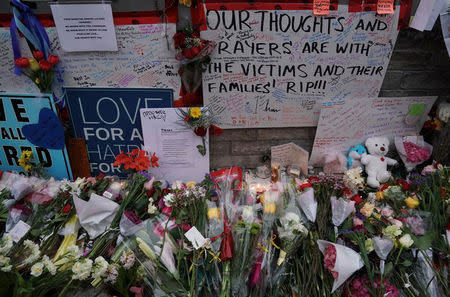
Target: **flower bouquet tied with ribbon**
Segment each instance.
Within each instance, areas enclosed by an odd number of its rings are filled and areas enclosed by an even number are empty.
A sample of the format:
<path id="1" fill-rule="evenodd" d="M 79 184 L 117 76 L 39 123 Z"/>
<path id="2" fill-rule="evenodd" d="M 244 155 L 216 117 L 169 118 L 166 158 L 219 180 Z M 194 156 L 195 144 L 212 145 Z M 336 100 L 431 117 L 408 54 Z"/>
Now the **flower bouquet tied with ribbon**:
<path id="1" fill-rule="evenodd" d="M 194 93 L 202 83 L 201 75 L 207 68 L 211 60 L 210 56 L 216 45 L 215 41 L 211 41 L 200 38 L 199 33 L 194 31 L 192 27 L 188 26 L 182 31 L 177 33 L 173 36 L 174 42 L 174 46 L 177 51 L 176 58 L 182 64 L 179 71 L 183 84 L 188 92 L 189 93 Z"/>

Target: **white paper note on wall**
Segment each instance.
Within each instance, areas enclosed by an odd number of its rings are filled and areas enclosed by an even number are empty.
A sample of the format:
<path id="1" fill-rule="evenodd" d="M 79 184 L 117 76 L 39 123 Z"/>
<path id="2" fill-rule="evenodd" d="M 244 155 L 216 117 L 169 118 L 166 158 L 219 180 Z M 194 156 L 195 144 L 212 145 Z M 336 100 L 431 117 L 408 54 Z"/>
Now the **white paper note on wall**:
<path id="1" fill-rule="evenodd" d="M 116 37 L 111 6 L 110 4 L 55 4 L 50 5 L 61 45 L 63 50 L 68 52 L 87 51 L 116 51 L 118 50 Z"/>
<path id="2" fill-rule="evenodd" d="M 140 109 L 142 129 L 145 149 L 153 154 L 154 151 L 159 159 L 159 167 L 150 168 L 149 172 L 158 179 L 164 179 L 172 182 L 179 180 L 186 182 L 193 181 L 199 182 L 204 179 L 205 174 L 209 173 L 209 159 L 208 134 L 206 134 L 206 154 L 204 157 L 198 152 L 197 145 L 202 145 L 202 138 L 194 134 L 192 130 L 186 126 L 183 120 L 177 112 L 178 108 L 169 108 L 153 109 L 149 108 L 147 109 Z"/>

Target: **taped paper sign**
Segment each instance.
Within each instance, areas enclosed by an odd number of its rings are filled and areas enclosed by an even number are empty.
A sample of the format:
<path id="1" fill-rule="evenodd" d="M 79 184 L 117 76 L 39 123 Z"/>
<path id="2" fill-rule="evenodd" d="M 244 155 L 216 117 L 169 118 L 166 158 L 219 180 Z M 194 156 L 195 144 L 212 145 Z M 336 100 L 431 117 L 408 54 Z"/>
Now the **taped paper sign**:
<path id="1" fill-rule="evenodd" d="M 348 6 L 340 5 L 338 11 L 332 11 L 326 16 L 313 16 L 310 11 L 210 10 L 206 10 L 208 30 L 201 33 L 203 38 L 217 42 L 216 50 L 212 55 L 212 62 L 203 76 L 203 91 L 205 104 L 210 104 L 214 112 L 221 120 L 221 127 L 230 128 L 263 127 L 317 126 L 320 107 L 343 103 L 348 100 L 369 97 L 374 97 L 378 95 L 397 36 L 398 8 L 395 14 L 380 16 L 373 12 L 348 13 Z"/>
<path id="2" fill-rule="evenodd" d="M 330 0 L 314 0 L 313 3 L 313 11 L 314 15 L 328 15 L 330 10 Z"/>
<path id="3" fill-rule="evenodd" d="M 401 136 L 418 134 L 436 98 L 432 97 L 409 97 L 364 99 L 348 101 L 341 105 L 335 105 L 322 109 L 320 117 L 310 161 L 310 165 L 317 166 L 322 166 L 324 153 L 333 149 L 341 152 L 345 154 L 352 145 L 363 144 L 367 138 L 378 136 L 389 136 L 393 146 L 395 136 Z"/>
<path id="4" fill-rule="evenodd" d="M 176 24 L 152 24 L 117 26 L 115 28 L 117 40 L 118 52 L 86 52 L 70 53 L 62 51 L 55 28 L 46 28 L 54 54 L 60 57 L 59 65 L 64 81 L 64 87 L 112 87 L 116 88 L 135 87 L 146 87 L 172 89 L 177 95 L 181 86 L 181 81 L 178 74 L 178 61 L 176 60 L 171 38 L 176 30 Z M 17 76 L 13 74 L 14 61 L 10 37 L 9 28 L 0 28 L 0 68 L 0 92 L 40 93 L 38 88 L 25 76 Z"/>
<path id="5" fill-rule="evenodd" d="M 309 152 L 291 142 L 286 144 L 271 147 L 271 161 L 272 165 L 290 166 L 297 167 L 304 175 L 308 174 L 308 164 Z M 299 171 L 297 175 L 301 174 Z M 291 171 L 295 169 L 291 168 Z"/>

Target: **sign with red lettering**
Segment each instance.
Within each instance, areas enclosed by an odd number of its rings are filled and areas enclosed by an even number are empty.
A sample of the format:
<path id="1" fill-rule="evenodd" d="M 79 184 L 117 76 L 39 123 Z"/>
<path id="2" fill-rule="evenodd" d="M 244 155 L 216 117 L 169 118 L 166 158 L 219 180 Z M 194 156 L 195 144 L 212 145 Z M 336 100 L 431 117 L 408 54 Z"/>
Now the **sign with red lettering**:
<path id="1" fill-rule="evenodd" d="M 393 14 L 394 12 L 394 0 L 378 0 L 377 3 L 377 13 L 380 14 Z"/>
<path id="2" fill-rule="evenodd" d="M 330 10 L 330 0 L 314 0 L 313 3 L 313 11 L 314 15 L 328 15 Z"/>

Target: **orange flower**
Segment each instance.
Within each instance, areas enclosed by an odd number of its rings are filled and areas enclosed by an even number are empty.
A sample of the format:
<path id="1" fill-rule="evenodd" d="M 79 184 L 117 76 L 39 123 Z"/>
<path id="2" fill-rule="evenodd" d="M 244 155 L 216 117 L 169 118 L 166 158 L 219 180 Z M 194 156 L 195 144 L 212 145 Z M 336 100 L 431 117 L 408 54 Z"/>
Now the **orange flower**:
<path id="1" fill-rule="evenodd" d="M 135 169 L 138 171 L 147 171 L 150 164 L 150 160 L 149 160 L 148 156 L 145 155 L 145 151 L 139 151 L 139 155 L 135 158 L 135 163 L 134 161 Z"/>
<path id="2" fill-rule="evenodd" d="M 158 156 L 157 158 L 154 152 L 151 158 L 151 166 L 154 167 L 159 167 L 158 160 L 159 160 Z"/>

